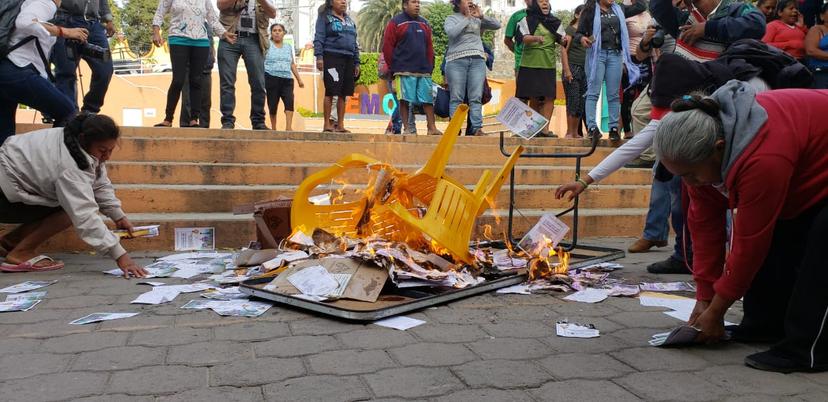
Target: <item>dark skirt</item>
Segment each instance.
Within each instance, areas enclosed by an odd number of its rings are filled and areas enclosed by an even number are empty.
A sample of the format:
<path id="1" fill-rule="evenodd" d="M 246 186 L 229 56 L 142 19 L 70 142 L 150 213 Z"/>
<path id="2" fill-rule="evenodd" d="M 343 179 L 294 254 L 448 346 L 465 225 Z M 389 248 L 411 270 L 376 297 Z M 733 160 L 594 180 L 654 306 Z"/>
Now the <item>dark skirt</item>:
<path id="1" fill-rule="evenodd" d="M 517 74 L 516 91 L 516 97 L 523 99 L 533 98 L 556 99 L 556 69 L 547 69 L 524 67 L 520 67 Z"/>

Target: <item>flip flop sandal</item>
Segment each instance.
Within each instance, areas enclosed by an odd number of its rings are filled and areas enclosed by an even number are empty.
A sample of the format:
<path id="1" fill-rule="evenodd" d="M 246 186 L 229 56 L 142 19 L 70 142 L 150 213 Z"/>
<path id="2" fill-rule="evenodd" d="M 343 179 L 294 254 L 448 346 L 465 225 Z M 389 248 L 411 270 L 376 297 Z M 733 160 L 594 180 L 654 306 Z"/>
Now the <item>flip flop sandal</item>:
<path id="1" fill-rule="evenodd" d="M 352 132 L 346 129 L 340 129 L 338 128 L 334 130 L 336 131 L 334 132 L 339 133 L 350 133 Z"/>
<path id="2" fill-rule="evenodd" d="M 52 258 L 45 255 L 40 255 L 19 264 L 5 263 L 0 264 L 0 271 L 7 272 L 31 272 L 50 271 L 62 269 L 64 267 L 64 263 L 56 261 Z M 52 264 L 44 266 L 36 266 L 39 262 L 48 261 L 54 262 Z"/>
<path id="3" fill-rule="evenodd" d="M 172 124 L 165 124 L 163 121 L 162 123 L 158 123 L 153 126 L 154 127 L 160 127 L 171 128 L 172 126 Z"/>

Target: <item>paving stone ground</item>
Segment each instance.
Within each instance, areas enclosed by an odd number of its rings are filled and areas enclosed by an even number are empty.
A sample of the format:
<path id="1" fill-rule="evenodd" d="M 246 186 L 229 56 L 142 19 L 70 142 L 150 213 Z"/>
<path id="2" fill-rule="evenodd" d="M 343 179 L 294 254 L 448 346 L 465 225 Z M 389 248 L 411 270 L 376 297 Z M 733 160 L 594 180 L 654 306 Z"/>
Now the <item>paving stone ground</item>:
<path id="1" fill-rule="evenodd" d="M 828 401 L 828 373 L 783 375 L 756 371 L 743 366 L 743 357 L 768 346 L 731 344 L 692 349 L 658 349 L 647 346 L 649 336 L 680 324 L 657 308 L 641 307 L 637 299 L 611 298 L 595 305 L 563 301 L 560 295 L 501 295 L 490 293 L 409 314 L 428 323 L 405 332 L 368 325 L 343 322 L 277 306 L 258 318 L 221 317 L 211 312 L 186 310 L 179 308 L 199 294 L 182 294 L 171 303 L 159 306 L 130 305 L 130 301 L 149 287 L 100 273 L 115 266 L 103 258 L 87 255 L 57 255 L 68 264 L 64 270 L 50 273 L 0 275 L 0 288 L 28 280 L 60 280 L 47 289 L 47 299 L 30 312 L 0 313 L 0 401 L 84 400 L 89 401 L 294 401 L 417 400 L 452 401 L 634 401 L 638 400 L 727 401 Z M 690 280 L 687 276 L 656 276 L 645 273 L 646 264 L 668 257 L 667 248 L 656 252 L 629 256 L 619 261 L 626 267 L 615 275 L 634 281 Z M 554 321 L 562 319 L 594 323 L 602 333 L 598 339 L 572 339 L 555 337 Z M 67 325 L 69 321 L 94 312 L 122 312 L 139 311 L 138 317 L 84 326 Z M 591 239 L 585 242 L 625 249 L 631 239 Z M 740 313 L 738 304 L 728 318 L 738 322 Z M 149 262 L 154 254 L 148 254 L 140 261 Z M 163 279 L 169 283 L 188 281 Z"/>

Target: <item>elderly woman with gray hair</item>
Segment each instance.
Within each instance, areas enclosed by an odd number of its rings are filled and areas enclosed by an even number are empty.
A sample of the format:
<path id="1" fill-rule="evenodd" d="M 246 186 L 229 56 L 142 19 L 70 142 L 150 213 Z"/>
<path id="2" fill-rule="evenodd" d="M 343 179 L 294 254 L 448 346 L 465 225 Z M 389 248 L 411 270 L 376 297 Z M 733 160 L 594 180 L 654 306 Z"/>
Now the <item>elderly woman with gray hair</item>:
<path id="1" fill-rule="evenodd" d="M 687 96 L 674 102 L 671 112 L 662 119 L 654 138 L 654 149 L 663 166 L 687 183 L 690 202 L 687 220 L 693 240 L 693 272 L 697 287 L 697 302 L 689 323 L 700 330 L 699 340 L 718 341 L 725 336 L 723 317 L 732 303 L 743 297 L 744 317 L 740 325 L 731 329 L 734 340 L 777 342 L 767 351 L 748 356 L 744 363 L 756 369 L 784 372 L 828 371 L 828 294 L 823 290 L 828 283 L 828 249 L 823 245 L 828 236 L 828 120 L 828 91 L 789 89 L 757 93 L 751 86 L 739 81 L 731 81 L 707 98 Z M 726 216 L 730 210 L 735 217 L 729 240 L 726 230 Z"/>

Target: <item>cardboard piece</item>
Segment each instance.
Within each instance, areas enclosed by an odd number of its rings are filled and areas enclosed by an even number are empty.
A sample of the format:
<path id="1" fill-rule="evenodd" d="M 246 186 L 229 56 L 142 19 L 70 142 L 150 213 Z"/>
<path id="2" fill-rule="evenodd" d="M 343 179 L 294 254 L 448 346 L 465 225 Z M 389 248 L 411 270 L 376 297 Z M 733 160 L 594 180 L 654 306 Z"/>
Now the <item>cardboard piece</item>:
<path id="1" fill-rule="evenodd" d="M 263 248 L 278 248 L 280 242 L 289 236 L 292 232 L 290 220 L 290 211 L 293 200 L 276 200 L 255 205 L 254 219 L 256 223 L 257 233 L 257 241 L 261 244 Z"/>
<path id="2" fill-rule="evenodd" d="M 312 260 L 299 262 L 287 269 L 266 287 L 269 291 L 289 295 L 297 295 L 302 293 L 286 279 L 294 273 L 311 266 L 321 265 L 331 274 L 350 274 L 351 278 L 342 296 L 343 299 L 350 299 L 372 303 L 378 300 L 380 293 L 388 278 L 387 270 L 372 264 L 349 258 L 328 258 L 320 260 Z"/>
<path id="3" fill-rule="evenodd" d="M 274 259 L 280 253 L 275 249 L 269 248 L 271 249 L 258 250 L 248 249 L 240 251 L 233 262 L 239 267 L 248 266 L 255 266 L 260 265 L 265 262 Z"/>

